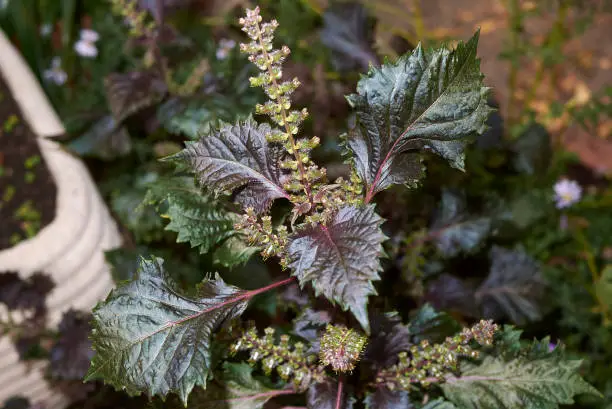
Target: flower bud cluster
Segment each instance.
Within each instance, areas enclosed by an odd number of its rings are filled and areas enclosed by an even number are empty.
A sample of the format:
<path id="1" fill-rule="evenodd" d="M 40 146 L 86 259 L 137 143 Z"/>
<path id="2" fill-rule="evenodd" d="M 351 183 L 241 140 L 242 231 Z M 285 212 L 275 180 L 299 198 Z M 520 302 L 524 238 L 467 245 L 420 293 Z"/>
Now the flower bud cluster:
<path id="1" fill-rule="evenodd" d="M 254 364 L 261 361 L 264 372 L 269 375 L 275 369 L 280 377 L 284 380 L 293 382 L 295 388 L 299 391 L 304 391 L 314 382 L 322 382 L 325 376 L 323 368 L 316 364 L 317 359 L 316 355 L 306 353 L 305 344 L 298 342 L 291 345 L 289 335 L 281 335 L 278 344 L 276 341 L 275 330 L 271 328 L 265 328 L 263 337 L 259 337 L 256 328 L 250 328 L 230 347 L 230 353 L 235 354 L 241 351 L 250 351 L 249 363 Z"/>
<path id="2" fill-rule="evenodd" d="M 334 371 L 339 372 L 349 372 L 353 370 L 356 364 L 360 359 L 368 339 L 352 329 L 349 329 L 344 326 L 336 326 L 328 324 L 320 342 L 320 359 L 323 364 L 331 366 Z"/>
<path id="3" fill-rule="evenodd" d="M 156 27 L 156 23 L 153 21 L 146 22 L 147 12 L 138 10 L 138 0 L 110 0 L 112 11 L 114 14 L 124 18 L 124 20 L 130 28 L 129 35 L 133 37 L 151 37 Z"/>
<path id="4" fill-rule="evenodd" d="M 261 72 L 257 77 L 250 78 L 251 86 L 262 87 L 266 93 L 269 99 L 265 104 L 257 104 L 256 113 L 269 116 L 279 128 L 272 129 L 266 137 L 269 142 L 282 144 L 291 157 L 282 163 L 282 167 L 291 171 L 291 176 L 283 187 L 292 194 L 292 201 L 298 210 L 297 214 L 314 210 L 312 193 L 317 183 L 325 177 L 325 169 L 321 169 L 311 161 L 310 152 L 319 145 L 320 141 L 318 137 L 298 139 L 294 138 L 299 132 L 300 126 L 308 116 L 307 109 L 298 110 L 292 109 L 291 94 L 301 85 L 297 78 L 287 81 L 282 80 L 283 73 L 282 64 L 291 52 L 287 46 L 283 46 L 279 49 L 274 49 L 273 44 L 274 33 L 279 23 L 275 20 L 263 23 L 257 6 L 254 10 L 247 10 L 246 17 L 240 19 L 242 29 L 252 41 L 247 44 L 241 44 L 241 51 L 248 54 L 251 62 L 258 67 Z"/>
<path id="5" fill-rule="evenodd" d="M 249 207 L 234 226 L 237 230 L 241 231 L 245 234 L 250 245 L 256 246 L 262 248 L 261 255 L 265 259 L 275 255 L 281 257 L 280 264 L 285 269 L 288 263 L 282 255 L 288 240 L 288 232 L 286 226 L 282 225 L 275 228 L 272 224 L 271 216 L 264 216 L 259 218 L 252 207 Z"/>
<path id="6" fill-rule="evenodd" d="M 473 341 L 482 346 L 489 346 L 493 344 L 493 337 L 499 327 L 491 321 L 482 320 L 470 328 L 466 328 L 460 333 L 452 337 L 448 337 L 443 343 L 431 345 L 428 341 L 424 340 L 418 345 L 413 345 L 409 352 L 403 352 L 398 355 L 399 363 L 378 373 L 376 383 L 384 385 L 391 390 L 408 390 L 414 382 L 426 387 L 435 382 L 443 382 L 447 373 L 457 371 L 460 357 L 479 358 L 479 351 L 473 349 L 469 344 Z"/>

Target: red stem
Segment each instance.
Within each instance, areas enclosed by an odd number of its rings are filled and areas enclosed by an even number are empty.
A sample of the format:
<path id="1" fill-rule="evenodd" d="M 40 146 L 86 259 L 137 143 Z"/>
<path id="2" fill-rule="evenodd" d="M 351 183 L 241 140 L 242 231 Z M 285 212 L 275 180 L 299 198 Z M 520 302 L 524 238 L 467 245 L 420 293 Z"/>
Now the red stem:
<path id="1" fill-rule="evenodd" d="M 249 299 L 257 295 L 292 282 L 297 278 L 293 277 L 288 278 L 258 289 L 243 292 L 241 295 L 228 299 L 225 301 L 214 305 L 204 310 L 192 315 L 190 315 L 175 321 L 170 321 L 165 324 L 153 332 L 144 336 L 137 340 L 137 342 L 141 342 L 146 339 L 158 333 L 174 326 L 199 317 L 210 312 L 228 305 L 247 299 Z"/>
<path id="2" fill-rule="evenodd" d="M 341 409 L 344 380 L 344 378 L 341 374 L 338 384 L 338 388 L 336 400 L 335 409 Z"/>
<path id="3" fill-rule="evenodd" d="M 276 282 L 264 287 L 255 290 L 251 290 L 244 293 L 242 297 L 244 297 L 242 299 L 246 298 L 250 298 L 254 296 L 268 291 L 273 289 L 290 283 L 296 280 L 296 278 L 294 277 L 289 277 L 289 278 Z"/>

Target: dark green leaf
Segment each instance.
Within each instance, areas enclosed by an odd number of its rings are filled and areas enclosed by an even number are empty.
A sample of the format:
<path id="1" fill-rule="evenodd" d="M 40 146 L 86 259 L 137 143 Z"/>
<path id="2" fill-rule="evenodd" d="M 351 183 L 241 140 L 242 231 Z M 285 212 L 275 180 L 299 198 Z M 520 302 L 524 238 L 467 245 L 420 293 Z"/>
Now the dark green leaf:
<path id="1" fill-rule="evenodd" d="M 192 247 L 198 247 L 201 253 L 207 253 L 213 246 L 234 235 L 235 231 L 233 226 L 234 222 L 229 213 L 221 210 L 211 197 L 204 195 L 196 188 L 189 190 L 182 190 L 176 189 L 168 191 L 167 200 L 168 204 L 167 217 L 171 220 L 165 229 L 178 233 L 177 243 L 189 242 Z"/>
<path id="2" fill-rule="evenodd" d="M 521 172 L 528 174 L 540 174 L 546 171 L 549 167 L 552 156 L 552 147 L 550 135 L 544 127 L 538 124 L 532 124 L 513 142 L 512 149 L 515 153 L 514 161 L 513 162 L 516 169 Z"/>
<path id="3" fill-rule="evenodd" d="M 380 227 L 383 221 L 375 212 L 375 207 L 371 205 L 364 208 L 346 207 L 340 209 L 331 222 L 302 230 L 292 237 L 288 247 L 288 252 L 293 273 L 299 280 L 301 286 L 311 283 L 317 295 L 322 294 L 334 303 L 339 303 L 343 310 L 349 309 L 368 334 L 370 329 L 367 312 L 368 296 L 376 293 L 372 281 L 379 280 L 380 262 L 379 258 L 383 255 L 382 243 L 386 238 Z"/>
<path id="4" fill-rule="evenodd" d="M 138 267 L 138 259 L 136 251 L 123 248 L 117 248 L 109 251 L 105 251 L 105 259 L 110 266 L 113 279 L 116 283 L 123 281 L 130 280 L 134 277 Z"/>
<path id="5" fill-rule="evenodd" d="M 410 338 L 410 334 L 407 326 L 403 325 L 400 316 L 396 312 L 382 313 L 376 311 L 370 313 L 370 319 L 372 330 L 372 336 L 368 343 L 364 354 L 363 361 L 369 364 L 376 370 L 390 367 L 398 363 L 398 354 L 404 351 L 408 351 L 411 345 Z"/>
<path id="6" fill-rule="evenodd" d="M 132 149 L 132 141 L 125 127 L 119 125 L 112 116 L 108 115 L 103 117 L 93 124 L 87 131 L 68 143 L 67 147 L 80 156 L 90 156 L 108 160 L 128 154 Z"/>
<path id="7" fill-rule="evenodd" d="M 545 359 L 530 361 L 520 358 L 507 362 L 495 357 L 487 356 L 480 365 L 475 365 L 463 361 L 461 369 L 461 376 L 457 377 L 452 376 L 447 378 L 445 383 L 441 384 L 445 397 L 461 408 L 470 409 L 556 409 L 561 404 L 574 404 L 574 396 L 582 393 L 600 395 L 597 391 L 576 373 L 580 365 L 580 361 L 574 361 L 562 360 L 555 356 Z"/>
<path id="8" fill-rule="evenodd" d="M 432 234 L 435 235 L 435 239 L 436 247 L 444 257 L 455 257 L 461 252 L 469 253 L 478 249 L 482 243 L 487 237 L 490 231 L 491 221 L 488 217 L 476 217 L 470 216 L 467 212 L 467 207 L 464 196 L 459 193 L 445 188 L 442 193 L 441 202 L 435 219 L 431 227 Z"/>
<path id="9" fill-rule="evenodd" d="M 446 337 L 450 336 L 460 331 L 461 327 L 454 319 L 444 312 L 438 312 L 427 303 L 419 309 L 414 317 L 410 321 L 408 328 L 409 333 L 413 340 L 417 343 L 423 340 L 427 340 L 431 343 L 438 343 L 444 341 Z"/>
<path id="10" fill-rule="evenodd" d="M 529 321 L 536 321 L 542 317 L 540 305 L 546 286 L 544 279 L 541 274 L 539 264 L 523 251 L 510 250 L 496 246 L 491 249 L 490 257 L 492 261 L 490 272 L 486 280 L 480 285 L 475 294 L 475 299 L 480 306 L 484 317 L 496 320 L 506 317 L 510 318 L 513 322 L 519 324 Z"/>
<path id="11" fill-rule="evenodd" d="M 346 71 L 358 68 L 365 70 L 369 69 L 370 64 L 378 65 L 378 59 L 371 47 L 371 39 L 368 32 L 369 31 L 367 15 L 364 6 L 358 3 L 333 3 L 323 14 L 323 29 L 320 34 L 322 43 L 332 50 L 332 63 L 338 71 Z"/>
<path id="12" fill-rule="evenodd" d="M 199 247 L 201 253 L 208 253 L 215 245 L 219 245 L 214 254 L 214 262 L 229 267 L 244 263 L 259 249 L 247 246 L 233 227 L 236 220 L 236 215 L 227 211 L 208 194 L 195 186 L 193 178 L 176 176 L 165 178 L 160 178 L 151 184 L 143 201 L 146 204 L 153 204 L 166 203 L 166 210 L 163 216 L 168 218 L 170 222 L 165 229 L 178 233 L 177 242 L 189 242 L 192 247 Z"/>
<path id="13" fill-rule="evenodd" d="M 105 78 L 104 82 L 108 103 L 113 116 L 117 122 L 121 122 L 126 118 L 143 109 L 158 103 L 164 96 L 167 91 L 166 84 L 155 69 L 145 71 L 135 71 L 124 73 L 112 73 Z"/>
<path id="14" fill-rule="evenodd" d="M 229 320 L 239 316 L 247 306 L 243 291 L 235 287 L 226 285 L 218 275 L 205 280 L 200 284 L 197 298 L 188 298 L 175 290 L 162 266 L 164 260 L 157 258 L 141 259 L 137 279 L 112 291 L 105 301 L 98 304 L 94 311 L 92 338 L 95 353 L 86 380 L 102 378 L 108 383 L 131 394 L 166 395 L 170 392 L 176 392 L 185 404 L 189 394 L 196 385 L 205 387 L 211 370 L 211 337 L 214 331 Z"/>
<path id="15" fill-rule="evenodd" d="M 244 239 L 239 236 L 233 236 L 224 241 L 215 251 L 213 255 L 213 262 L 228 268 L 244 265 L 250 259 L 252 255 L 259 251 L 259 248 L 250 246 L 246 243 Z"/>
<path id="16" fill-rule="evenodd" d="M 329 379 L 321 383 L 315 383 L 311 385 L 307 392 L 307 409 L 339 409 L 336 405 L 338 392 L 338 381 L 331 379 Z M 345 386 L 342 395 L 340 409 L 352 409 L 354 405 L 355 400 Z"/>
<path id="17" fill-rule="evenodd" d="M 425 50 L 419 45 L 412 54 L 401 57 L 396 63 L 383 65 L 380 69 L 373 69 L 359 81 L 356 94 L 349 95 L 348 101 L 356 109 L 358 121 L 347 142 L 348 147 L 353 153 L 354 166 L 366 185 L 366 203 L 378 192 L 394 184 L 416 185 L 423 173 L 419 151 L 424 149 L 431 150 L 449 161 L 454 168 L 463 169 L 464 149 L 468 139 L 483 132 L 490 109 L 487 104 L 488 88 L 484 87 L 476 53 L 478 38 L 478 32 L 467 44 L 460 43 L 453 52 L 445 49 Z"/>
<path id="18" fill-rule="evenodd" d="M 224 363 L 224 372 L 223 372 L 220 377 L 211 382 L 205 390 L 201 389 L 194 390 L 189 408 L 198 409 L 261 409 L 266 402 L 276 396 L 294 393 L 292 389 L 278 390 L 268 388 L 252 377 L 252 368 L 247 364 Z"/>
<path id="19" fill-rule="evenodd" d="M 400 390 L 392 391 L 384 387 L 377 387 L 375 391 L 367 394 L 364 402 L 367 409 L 412 409 L 415 407 L 411 404 L 408 393 L 409 392 Z"/>
<path id="20" fill-rule="evenodd" d="M 221 128 L 203 137 L 197 142 L 188 142 L 186 149 L 171 158 L 186 163 L 189 169 L 196 173 L 201 184 L 217 193 L 234 193 L 236 201 L 246 207 L 252 207 L 259 213 L 267 210 L 271 205 L 274 199 L 290 197 L 282 188 L 283 182 L 283 173 L 280 166 L 283 151 L 281 146 L 267 144 L 266 135 L 272 131 L 268 124 L 258 124 L 250 118 L 243 122 L 239 121 L 236 125 L 222 124 Z"/>

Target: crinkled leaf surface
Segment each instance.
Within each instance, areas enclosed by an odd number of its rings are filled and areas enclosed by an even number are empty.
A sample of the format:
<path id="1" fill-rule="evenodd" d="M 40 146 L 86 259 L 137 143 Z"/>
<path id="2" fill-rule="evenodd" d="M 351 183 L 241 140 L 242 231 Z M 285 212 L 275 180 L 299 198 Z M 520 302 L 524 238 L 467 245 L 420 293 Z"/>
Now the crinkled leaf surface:
<path id="1" fill-rule="evenodd" d="M 169 189 L 167 198 L 168 208 L 166 216 L 170 219 L 170 223 L 166 226 L 166 230 L 174 231 L 178 234 L 177 243 L 189 242 L 192 247 L 198 247 L 201 253 L 206 253 L 215 245 L 236 234 L 233 226 L 234 222 L 230 214 L 219 207 L 212 198 L 203 194 L 196 188 L 189 190 Z"/>
<path id="2" fill-rule="evenodd" d="M 364 401 L 366 409 L 412 409 L 415 407 L 411 404 L 408 393 L 409 392 L 400 390 L 392 391 L 384 387 L 378 387 L 375 391 L 367 394 Z"/>
<path id="3" fill-rule="evenodd" d="M 226 267 L 230 267 L 246 263 L 249 259 L 259 248 L 247 245 L 240 234 L 233 228 L 237 215 L 226 210 L 210 195 L 195 186 L 192 178 L 188 177 L 174 176 L 159 179 L 152 183 L 143 201 L 146 204 L 158 204 L 164 202 L 167 206 L 163 216 L 171 220 L 165 229 L 178 233 L 177 242 L 189 242 L 192 247 L 198 247 L 201 253 L 207 253 L 217 246 L 213 255 L 213 261 Z"/>
<path id="4" fill-rule="evenodd" d="M 279 145 L 273 145 L 268 143 L 265 135 L 272 130 L 268 124 L 258 124 L 251 118 L 234 125 L 222 124 L 220 129 L 202 137 L 198 142 L 188 142 L 185 149 L 172 157 L 180 162 L 186 163 L 188 168 L 196 174 L 201 184 L 217 193 L 234 193 L 236 201 L 245 207 L 252 207 L 260 213 L 268 209 L 271 205 L 274 199 L 289 197 L 282 187 L 283 172 L 280 165 L 284 149 Z"/>
<path id="5" fill-rule="evenodd" d="M 394 184 L 406 184 L 413 185 L 422 177 L 423 169 L 418 151 L 428 149 L 447 159 L 454 168 L 463 169 L 464 149 L 468 139 L 483 132 L 490 109 L 487 104 L 488 89 L 483 86 L 483 78 L 476 55 L 478 33 L 467 43 L 460 43 L 453 52 L 446 49 L 425 50 L 419 45 L 411 54 L 401 57 L 397 62 L 386 64 L 379 68 L 374 68 L 358 82 L 357 94 L 349 95 L 348 100 L 357 112 L 357 126 L 352 130 L 347 142 L 348 148 L 352 151 L 354 167 L 366 185 L 366 203 L 378 192 Z"/>
<path id="6" fill-rule="evenodd" d="M 323 28 L 321 32 L 321 42 L 332 50 L 332 62 L 337 70 L 344 71 L 359 68 L 368 71 L 370 64 L 378 65 L 378 59 L 371 47 L 371 40 L 368 32 L 369 30 L 367 15 L 363 4 L 350 3 L 332 3 L 323 15 Z"/>
<path id="7" fill-rule="evenodd" d="M 307 406 L 308 409 L 338 409 L 336 405 L 338 389 L 338 382 L 333 379 L 329 379 L 321 383 L 315 383 L 311 385 L 306 394 Z M 354 405 L 355 401 L 350 391 L 345 387 L 342 395 L 340 407 L 342 409 L 352 409 Z"/>
<path id="8" fill-rule="evenodd" d="M 214 331 L 228 320 L 240 315 L 247 306 L 243 290 L 225 284 L 218 275 L 201 282 L 196 299 L 179 294 L 173 287 L 163 268 L 163 260 L 159 258 L 141 259 L 137 279 L 112 291 L 105 301 L 98 304 L 94 311 L 92 338 L 95 353 L 86 380 L 102 378 L 108 383 L 131 394 L 165 395 L 175 391 L 186 404 L 188 395 L 196 385 L 205 387 L 211 368 L 211 337 Z"/>
<path id="9" fill-rule="evenodd" d="M 497 320 L 506 316 L 518 325 L 529 321 L 536 321 L 542 317 L 540 304 L 545 291 L 546 285 L 537 262 L 523 251 L 511 250 L 495 246 L 491 250 L 491 267 L 489 275 L 476 291 L 475 298 L 481 308 L 483 317 Z"/>
<path id="10" fill-rule="evenodd" d="M 147 70 L 145 71 L 135 71 L 124 73 L 113 73 L 107 76 L 104 80 L 105 89 L 108 102 L 110 109 L 116 121 L 120 122 L 131 115 L 145 108 L 153 105 L 159 102 L 163 98 L 167 91 L 166 84 L 156 70 Z"/>
<path id="11" fill-rule="evenodd" d="M 370 329 L 367 311 L 368 296 L 376 293 L 372 281 L 381 279 L 378 274 L 381 269 L 379 258 L 383 255 L 382 243 L 386 238 L 380 227 L 384 220 L 375 213 L 375 207 L 371 205 L 363 208 L 350 206 L 340 209 L 332 221 L 325 225 L 320 225 L 302 230 L 292 237 L 288 247 L 290 265 L 301 286 L 311 283 L 317 295 L 322 294 L 331 301 L 338 304 L 345 310 L 350 310 L 368 333 Z"/>
<path id="12" fill-rule="evenodd" d="M 252 377 L 252 369 L 250 365 L 246 364 L 225 363 L 223 373 L 209 384 L 205 390 L 199 388 L 194 390 L 190 402 L 189 407 L 195 409 L 260 409 L 269 400 L 276 396 L 286 394 L 293 393 L 293 390 L 279 390 L 271 389 Z"/>
<path id="13" fill-rule="evenodd" d="M 580 365 L 580 361 L 568 361 L 552 355 L 548 358 L 531 361 L 520 358 L 507 362 L 497 357 L 487 356 L 480 365 L 474 365 L 463 361 L 461 369 L 461 376 L 447 378 L 446 382 L 440 385 L 446 398 L 461 408 L 468 409 L 556 409 L 561 404 L 574 404 L 574 396 L 583 393 L 599 395 L 597 391 L 576 373 Z"/>
<path id="14" fill-rule="evenodd" d="M 469 253 L 478 249 L 481 244 L 487 237 L 490 231 L 491 225 L 491 220 L 487 217 L 476 217 L 470 216 L 467 212 L 467 207 L 464 196 L 458 192 L 447 189 L 443 189 L 441 200 L 438 210 L 437 215 L 431 227 L 435 235 L 435 243 L 437 248 L 444 257 L 454 257 L 462 252 Z"/>

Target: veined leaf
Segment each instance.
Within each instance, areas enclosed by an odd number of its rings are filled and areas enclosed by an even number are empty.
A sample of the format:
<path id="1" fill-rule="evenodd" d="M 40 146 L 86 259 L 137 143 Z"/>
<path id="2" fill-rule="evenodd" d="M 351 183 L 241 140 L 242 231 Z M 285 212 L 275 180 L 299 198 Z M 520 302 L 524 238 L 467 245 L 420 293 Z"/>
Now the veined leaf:
<path id="1" fill-rule="evenodd" d="M 167 205 L 164 216 L 171 221 L 165 229 L 178 233 L 177 242 L 189 242 L 192 247 L 199 247 L 201 253 L 206 253 L 219 245 L 214 254 L 214 263 L 229 267 L 244 263 L 259 249 L 247 245 L 242 239 L 240 234 L 233 228 L 236 218 L 235 214 L 225 210 L 211 196 L 195 186 L 193 178 L 189 177 L 174 176 L 172 177 L 160 178 L 151 184 L 143 201 L 144 204 L 158 204 L 163 202 Z"/>
<path id="2" fill-rule="evenodd" d="M 440 206 L 438 210 L 437 216 L 430 229 L 435 232 L 435 239 L 436 247 L 444 257 L 455 257 L 462 251 L 468 253 L 472 252 L 477 249 L 487 237 L 490 231 L 491 225 L 491 220 L 487 217 L 474 217 L 467 214 L 465 199 L 461 194 L 444 188 L 442 195 Z"/>
<path id="3" fill-rule="evenodd" d="M 380 228 L 383 221 L 375 212 L 374 206 L 370 205 L 364 208 L 346 207 L 340 209 L 332 221 L 326 225 L 320 225 L 303 230 L 293 236 L 288 246 L 288 251 L 294 276 L 298 277 L 301 287 L 311 282 L 317 296 L 322 294 L 334 303 L 339 303 L 344 310 L 350 310 L 368 334 L 370 329 L 367 311 L 368 296 L 376 293 L 372 281 L 380 279 L 378 272 L 382 270 L 379 259 L 383 254 L 382 242 L 386 239 Z"/>
<path id="4" fill-rule="evenodd" d="M 582 393 L 600 395 L 597 391 L 580 377 L 577 372 L 581 362 L 564 360 L 557 356 L 552 355 L 548 358 L 531 361 L 519 358 L 506 362 L 497 357 L 487 356 L 480 365 L 474 365 L 467 362 L 462 362 L 461 376 L 447 378 L 445 383 L 440 385 L 444 393 L 445 397 L 461 408 L 470 409 L 556 409 L 561 404 L 574 404 L 574 396 Z"/>
<path id="5" fill-rule="evenodd" d="M 357 126 L 351 131 L 347 144 L 353 155 L 353 163 L 366 188 L 366 204 L 378 192 L 394 184 L 406 184 L 414 186 L 422 176 L 423 172 L 419 151 L 424 149 L 431 150 L 449 161 L 454 168 L 463 169 L 464 147 L 470 138 L 486 130 L 485 122 L 491 110 L 487 104 L 488 88 L 484 87 L 476 53 L 478 38 L 477 32 L 468 43 L 460 43 L 453 52 L 446 49 L 425 50 L 419 45 L 411 54 L 403 56 L 394 63 L 385 64 L 380 68 L 374 68 L 358 82 L 357 93 L 347 97 L 349 103 L 355 108 L 357 115 Z"/>
<path id="6" fill-rule="evenodd" d="M 324 382 L 311 385 L 307 392 L 307 405 L 308 409 L 339 409 L 336 404 L 338 391 L 338 382 L 332 379 L 329 379 Z M 349 390 L 345 387 L 342 393 L 341 403 L 339 408 L 344 409 L 352 409 L 356 400 L 351 395 Z"/>
<path id="7" fill-rule="evenodd" d="M 148 70 L 146 71 L 134 71 L 126 73 L 113 73 L 109 75 L 104 79 L 104 83 L 108 102 L 110 109 L 116 121 L 120 122 L 131 115 L 143 109 L 158 103 L 163 98 L 167 91 L 167 86 L 156 70 Z"/>
<path id="8" fill-rule="evenodd" d="M 489 275 L 477 290 L 474 297 L 480 306 L 484 317 L 497 320 L 504 317 L 510 318 L 514 323 L 519 324 L 540 319 L 542 315 L 539 304 L 543 296 L 546 284 L 541 274 L 539 264 L 523 251 L 509 250 L 495 245 L 491 250 L 491 267 Z"/>
<path id="9" fill-rule="evenodd" d="M 373 392 L 367 394 L 364 401 L 366 409 L 413 409 L 414 407 L 411 402 L 407 391 L 398 390 L 392 391 L 384 387 L 379 387 Z"/>
<path id="10" fill-rule="evenodd" d="M 211 382 L 205 390 L 201 389 L 194 390 L 189 407 L 193 409 L 261 409 L 266 402 L 276 396 L 296 393 L 292 389 L 277 390 L 268 388 L 260 382 L 252 378 L 252 367 L 247 364 L 224 363 L 224 365 L 224 371 L 220 377 Z"/>
<path id="11" fill-rule="evenodd" d="M 215 245 L 236 234 L 233 226 L 234 222 L 230 213 L 222 211 L 211 198 L 204 195 L 197 189 L 191 190 L 170 190 L 167 198 L 168 204 L 167 217 L 171 220 L 165 229 L 178 233 L 177 243 L 189 242 L 192 247 L 199 247 L 201 253 L 206 253 Z"/>
<path id="12" fill-rule="evenodd" d="M 202 137 L 198 142 L 188 142 L 185 149 L 172 157 L 180 162 L 186 163 L 189 169 L 195 172 L 201 184 L 217 193 L 234 193 L 236 201 L 245 207 L 252 207 L 259 213 L 266 211 L 271 205 L 274 199 L 290 197 L 283 188 L 283 174 L 280 164 L 283 153 L 282 146 L 269 144 L 266 139 L 266 135 L 272 130 L 268 124 L 258 124 L 250 118 L 233 125 L 223 123 L 220 129 Z"/>
<path id="13" fill-rule="evenodd" d="M 180 294 L 173 287 L 163 268 L 163 260 L 157 257 L 149 260 L 141 259 L 136 279 L 112 291 L 105 301 L 98 304 L 94 310 L 92 340 L 95 353 L 86 380 L 102 378 L 108 383 L 133 395 L 145 392 L 150 396 L 158 394 L 164 396 L 171 392 L 177 393 L 185 404 L 190 393 L 196 385 L 205 387 L 211 368 L 211 336 L 215 330 L 229 320 L 240 315 L 248 305 L 243 290 L 228 285 L 217 275 L 202 282 L 196 298 L 190 298 Z"/>

